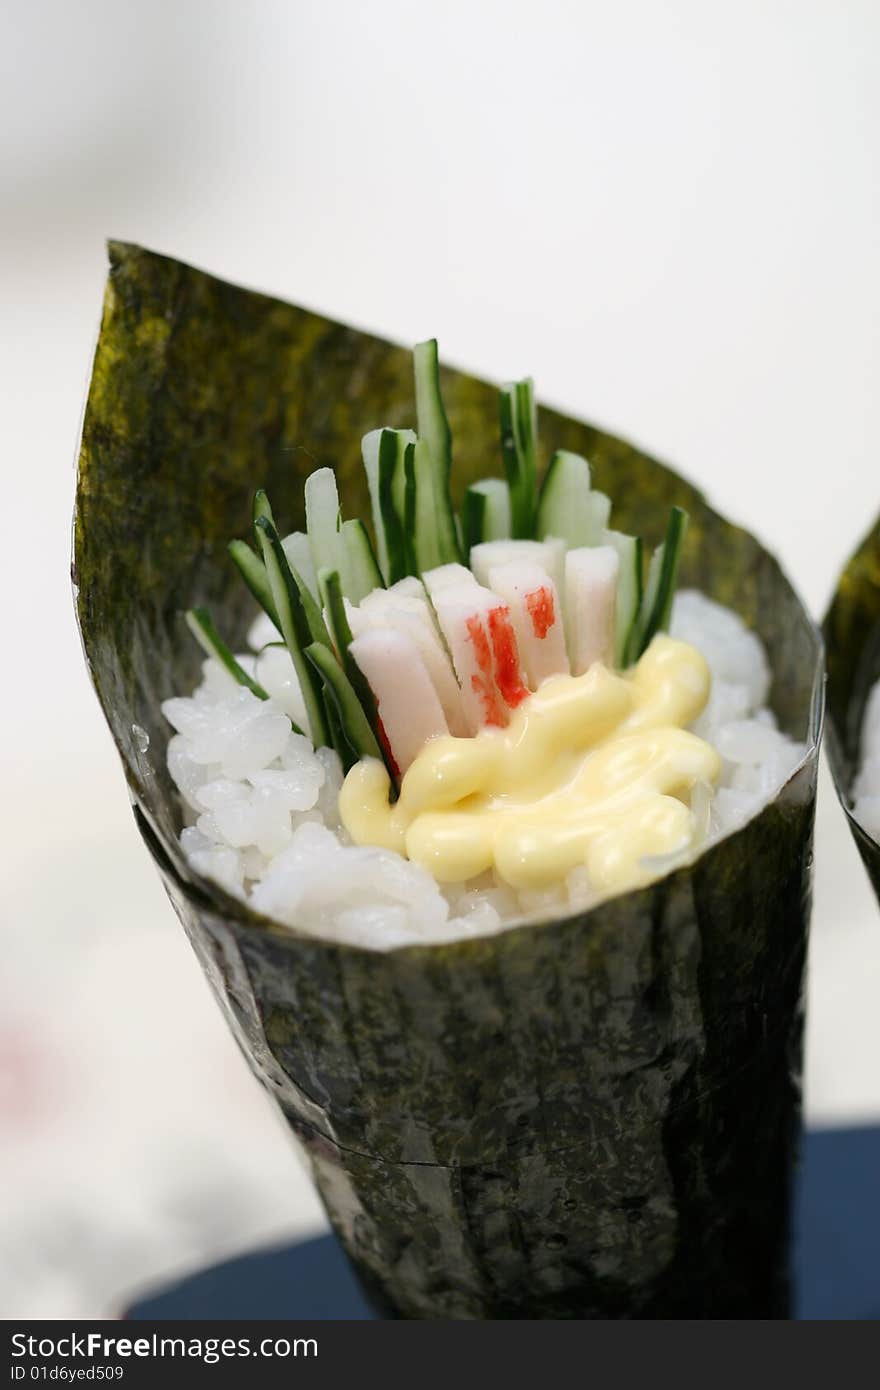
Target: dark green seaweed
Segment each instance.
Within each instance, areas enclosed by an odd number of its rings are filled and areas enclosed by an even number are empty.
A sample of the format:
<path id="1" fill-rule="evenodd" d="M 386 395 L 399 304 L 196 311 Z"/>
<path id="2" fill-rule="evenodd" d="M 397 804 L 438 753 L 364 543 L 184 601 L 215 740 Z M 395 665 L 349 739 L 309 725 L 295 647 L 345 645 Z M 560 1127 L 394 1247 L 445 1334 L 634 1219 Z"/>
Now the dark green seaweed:
<path id="1" fill-rule="evenodd" d="M 828 759 L 839 798 L 847 816 L 851 830 L 877 897 L 880 902 L 880 844 L 851 816 L 852 789 L 860 761 L 862 724 L 868 697 L 872 687 L 880 678 L 880 522 L 879 518 L 844 568 L 823 625 L 827 656 Z"/>
<path id="2" fill-rule="evenodd" d="M 546 408 L 539 410 L 539 440 L 589 457 L 597 486 L 615 496 L 615 524 L 657 545 L 671 504 L 691 515 L 680 578 L 738 609 L 764 639 L 773 668 L 775 709 L 785 730 L 808 744 L 809 756 L 769 807 L 686 869 L 576 916 L 446 945 L 372 952 L 279 928 L 194 873 L 177 845 L 183 807 L 166 770 L 161 700 L 196 683 L 199 657 L 180 612 L 199 603 L 210 607 L 231 644 L 241 644 L 253 608 L 226 554 L 227 537 L 247 534 L 253 486 L 266 486 L 284 530 L 302 526 L 302 480 L 318 464 L 335 466 L 350 514 L 369 514 L 359 439 L 379 422 L 403 428 L 414 420 L 410 353 L 397 346 L 131 246 L 113 244 L 104 316 L 84 422 L 75 525 L 77 608 L 91 676 L 120 752 L 138 823 L 182 923 L 250 1063 L 304 1144 L 333 1225 L 365 1282 L 390 1315 L 428 1318 L 698 1316 L 786 1316 L 789 1190 L 799 1129 L 801 1029 L 822 665 L 820 638 L 775 560 L 749 535 L 720 518 L 689 483 L 619 439 Z M 458 487 L 498 471 L 497 390 L 447 367 L 440 374 L 452 434 L 459 442 Z"/>

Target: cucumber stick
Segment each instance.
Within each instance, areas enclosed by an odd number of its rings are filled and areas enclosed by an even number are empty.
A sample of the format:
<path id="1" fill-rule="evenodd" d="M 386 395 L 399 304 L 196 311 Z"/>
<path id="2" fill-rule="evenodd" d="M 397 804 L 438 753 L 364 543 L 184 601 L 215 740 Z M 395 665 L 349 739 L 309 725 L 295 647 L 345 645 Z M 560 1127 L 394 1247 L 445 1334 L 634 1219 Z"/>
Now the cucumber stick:
<path id="1" fill-rule="evenodd" d="M 614 651 L 615 665 L 623 670 L 636 658 L 631 655 L 631 643 L 636 629 L 642 597 L 643 578 L 642 574 L 643 564 L 642 543 L 640 538 L 614 531 L 604 531 L 601 543 L 614 547 L 618 555 L 619 565 L 615 606 L 615 630 Z"/>
<path id="2" fill-rule="evenodd" d="M 375 587 L 382 587 L 384 582 L 366 529 L 360 519 L 342 523 L 335 475 L 331 468 L 321 468 L 310 474 L 305 483 L 305 504 L 308 538 L 315 575 L 323 569 L 338 570 L 346 596 L 356 604 Z"/>
<path id="3" fill-rule="evenodd" d="M 346 611 L 340 578 L 337 572 L 323 570 L 319 577 L 321 592 L 339 661 L 369 724 L 378 747 L 382 748 L 382 742 L 379 736 L 378 708 L 375 696 L 366 678 L 349 650 L 353 639 Z M 386 762 L 392 781 L 396 783 L 395 771 L 386 756 Z M 385 756 L 383 748 L 381 756 Z"/>
<path id="4" fill-rule="evenodd" d="M 466 490 L 462 510 L 462 521 L 464 544 L 467 555 L 475 545 L 489 541 L 509 538 L 511 527 L 511 508 L 509 488 L 505 480 L 491 478 L 479 481 Z"/>
<path id="5" fill-rule="evenodd" d="M 450 556 L 448 549 L 443 545 L 438 529 L 433 461 L 426 441 L 419 438 L 415 444 L 412 456 L 410 504 L 412 519 L 412 533 L 418 569 L 422 572 L 440 567 L 447 563 L 456 563 L 459 559 L 457 544 L 454 556 Z"/>
<path id="6" fill-rule="evenodd" d="M 675 590 L 681 550 L 689 518 L 685 509 L 675 506 L 670 511 L 665 539 L 652 556 L 636 628 L 634 661 L 644 652 L 656 634 L 668 627 Z"/>
<path id="7" fill-rule="evenodd" d="M 350 745 L 343 731 L 337 703 L 327 692 L 324 686 L 324 704 L 328 724 L 330 745 L 338 756 L 344 773 L 347 773 L 356 760 L 352 753 Z"/>
<path id="8" fill-rule="evenodd" d="M 341 558 L 344 576 L 343 584 L 345 595 L 356 605 L 373 590 L 384 587 L 384 581 L 366 528 L 361 520 L 353 519 L 343 522 L 339 535 Z"/>
<path id="9" fill-rule="evenodd" d="M 297 531 L 282 538 L 282 544 L 289 563 L 292 569 L 297 572 L 305 582 L 313 596 L 317 598 L 319 592 L 316 575 L 311 554 L 311 549 L 309 539 L 306 533 Z"/>
<path id="10" fill-rule="evenodd" d="M 461 560 L 462 556 L 450 492 L 452 437 L 440 390 L 438 354 L 436 338 L 416 345 L 413 354 L 418 442 L 415 452 L 416 515 L 416 549 L 420 567 L 424 569 Z"/>
<path id="11" fill-rule="evenodd" d="M 412 559 L 406 523 L 406 453 L 414 449 L 417 435 L 411 430 L 379 429 L 365 436 L 362 442 L 362 453 L 369 489 L 379 565 L 387 584 L 391 585 L 412 572 Z"/>
<path id="12" fill-rule="evenodd" d="M 589 539 L 585 543 L 591 546 L 601 545 L 601 538 L 603 533 L 608 527 L 612 505 L 610 497 L 597 490 L 592 490 L 587 499 L 587 522 Z"/>
<path id="13" fill-rule="evenodd" d="M 327 645 L 331 645 L 331 637 L 324 619 L 320 604 L 313 596 L 310 590 L 298 572 L 290 565 L 290 572 L 298 591 L 306 626 L 312 641 L 322 642 Z"/>
<path id="14" fill-rule="evenodd" d="M 306 478 L 304 489 L 306 524 L 314 568 L 316 575 L 323 567 L 337 568 L 339 552 L 340 507 L 335 475 L 332 469 L 325 467 L 316 470 Z"/>
<path id="15" fill-rule="evenodd" d="M 535 506 L 537 470 L 536 456 L 537 446 L 537 421 L 533 382 L 529 379 L 503 385 L 499 394 L 499 407 L 502 457 L 509 487 L 511 508 L 511 534 L 513 538 L 534 538 L 536 513 Z"/>
<path id="16" fill-rule="evenodd" d="M 218 661 L 240 685 L 245 687 L 260 700 L 267 700 L 269 696 L 262 686 L 249 676 L 220 637 L 215 627 L 209 611 L 203 607 L 197 607 L 185 612 L 185 619 L 190 630 L 204 652 L 210 657 Z M 294 726 L 296 733 L 300 731 Z"/>
<path id="17" fill-rule="evenodd" d="M 270 618 L 280 633 L 281 627 L 265 566 L 259 556 L 255 554 L 247 543 L 237 539 L 230 542 L 228 546 L 229 553 L 251 593 Z"/>
<path id="18" fill-rule="evenodd" d="M 314 667 L 305 657 L 304 650 L 315 643 L 315 619 L 310 623 L 303 600 L 303 591 L 308 592 L 304 584 L 300 587 L 291 570 L 278 534 L 268 517 L 260 516 L 255 523 L 281 632 L 295 668 L 304 699 L 313 745 L 317 747 L 331 744 L 320 679 Z"/>
<path id="19" fill-rule="evenodd" d="M 319 573 L 319 582 L 321 597 L 333 644 L 346 670 L 351 661 L 348 650 L 353 639 L 345 607 L 345 601 L 338 572 L 325 569 Z"/>
<path id="20" fill-rule="evenodd" d="M 322 682 L 328 698 L 335 706 L 341 728 L 352 754 L 349 766 L 362 757 L 382 758 L 381 750 L 365 713 L 358 698 L 335 653 L 321 643 L 314 643 L 305 648 L 305 655 Z"/>
<path id="21" fill-rule="evenodd" d="M 602 532 L 607 527 L 611 508 L 610 499 L 602 493 L 591 490 L 590 465 L 586 459 L 568 451 L 557 451 L 552 458 L 543 482 L 538 505 L 537 522 L 537 535 L 540 540 L 549 535 L 562 538 L 570 549 L 602 544 Z"/>
<path id="22" fill-rule="evenodd" d="M 394 491 L 395 506 L 400 510 L 404 518 L 404 527 L 409 569 L 411 574 L 418 575 L 421 569 L 418 563 L 415 529 L 416 517 L 415 445 L 406 449 L 404 475 L 402 481 L 395 478 Z"/>
<path id="23" fill-rule="evenodd" d="M 368 684 L 349 651 L 353 638 L 346 611 L 340 578 L 337 571 L 322 570 L 319 577 L 321 592 L 333 639 L 333 644 L 346 674 L 368 715 L 375 715 L 375 700 Z"/>
<path id="24" fill-rule="evenodd" d="M 275 522 L 268 496 L 264 489 L 258 489 L 254 495 L 252 505 L 252 519 L 256 541 L 259 547 L 260 542 L 257 524 L 261 517 L 267 518 L 274 526 Z"/>

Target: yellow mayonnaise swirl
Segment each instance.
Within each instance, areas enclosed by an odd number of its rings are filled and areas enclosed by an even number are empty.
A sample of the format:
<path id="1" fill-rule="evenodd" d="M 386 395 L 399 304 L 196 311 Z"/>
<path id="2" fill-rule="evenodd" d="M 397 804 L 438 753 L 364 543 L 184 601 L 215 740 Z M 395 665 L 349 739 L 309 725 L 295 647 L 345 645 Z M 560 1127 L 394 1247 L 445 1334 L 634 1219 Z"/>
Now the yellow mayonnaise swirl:
<path id="1" fill-rule="evenodd" d="M 340 795 L 340 819 L 356 844 L 389 847 L 425 867 L 441 883 L 467 880 L 491 868 L 516 889 L 543 889 L 560 881 L 574 868 L 584 864 L 597 893 L 621 891 L 648 881 L 652 875 L 647 859 L 685 852 L 698 841 L 699 828 L 687 801 L 696 782 L 715 783 L 720 773 L 720 757 L 707 742 L 684 730 L 703 710 L 709 695 L 710 672 L 702 655 L 690 645 L 658 634 L 633 670 L 619 676 L 597 662 L 582 676 L 551 676 L 514 712 L 507 729 L 487 729 L 470 738 L 441 737 L 427 743 L 406 772 L 397 802 L 389 803 L 390 778 L 379 760 L 363 760 L 349 771 Z"/>

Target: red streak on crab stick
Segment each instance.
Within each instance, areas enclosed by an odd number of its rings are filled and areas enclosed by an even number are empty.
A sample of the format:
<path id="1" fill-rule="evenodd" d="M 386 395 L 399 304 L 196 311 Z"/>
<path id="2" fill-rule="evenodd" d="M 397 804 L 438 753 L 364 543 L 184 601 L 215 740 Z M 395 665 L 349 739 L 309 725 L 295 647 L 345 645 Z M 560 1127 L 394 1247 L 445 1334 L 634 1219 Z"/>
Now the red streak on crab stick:
<path id="1" fill-rule="evenodd" d="M 505 642 L 503 628 L 496 617 L 494 625 L 489 622 L 493 610 L 502 609 L 505 621 L 510 620 L 505 600 L 492 591 L 477 584 L 472 576 L 468 583 L 458 583 L 436 591 L 433 601 L 439 624 L 447 643 L 461 689 L 462 709 L 469 731 L 474 734 L 487 724 L 504 727 L 508 721 L 509 708 L 516 702 L 521 679 L 515 631 L 511 641 Z M 504 682 L 505 690 L 500 690 L 500 681 Z"/>
<path id="2" fill-rule="evenodd" d="M 545 638 L 550 628 L 554 626 L 556 619 L 554 597 L 550 587 L 543 586 L 526 594 L 525 599 L 526 606 L 531 619 L 534 636 L 541 641 Z"/>
<path id="3" fill-rule="evenodd" d="M 490 610 L 488 617 L 489 630 L 495 662 L 495 681 L 503 699 L 509 708 L 515 708 L 529 693 L 522 680 L 516 636 L 510 621 L 508 606 L 501 605 Z"/>
<path id="4" fill-rule="evenodd" d="M 471 675 L 471 688 L 481 701 L 485 724 L 490 725 L 503 726 L 506 722 L 493 675 L 492 654 L 488 636 L 479 616 L 475 615 L 467 619 L 466 625 L 469 638 L 473 647 L 479 672 Z"/>
<path id="5" fill-rule="evenodd" d="M 484 722 L 486 726 L 504 727 L 505 721 L 500 701 L 497 693 L 491 682 L 484 677 L 474 674 L 471 678 L 471 688 L 482 704 Z"/>
<path id="6" fill-rule="evenodd" d="M 532 689 L 537 689 L 543 680 L 554 674 L 567 672 L 569 667 L 561 621 L 561 606 L 556 585 L 541 566 L 527 560 L 510 562 L 491 568 L 490 577 L 492 590 L 505 607 L 518 647 L 518 662 L 524 682 Z"/>

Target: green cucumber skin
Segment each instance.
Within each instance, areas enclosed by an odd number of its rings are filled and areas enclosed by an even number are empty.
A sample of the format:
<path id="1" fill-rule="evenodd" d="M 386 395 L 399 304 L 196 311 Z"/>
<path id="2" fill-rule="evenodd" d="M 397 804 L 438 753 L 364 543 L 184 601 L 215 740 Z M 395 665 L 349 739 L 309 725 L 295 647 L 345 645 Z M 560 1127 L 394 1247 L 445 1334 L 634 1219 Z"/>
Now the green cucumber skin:
<path id="1" fill-rule="evenodd" d="M 323 628 L 323 622 L 314 600 L 307 607 L 306 596 L 311 597 L 304 583 L 292 571 L 286 558 L 276 528 L 263 514 L 255 524 L 263 550 L 264 563 L 272 559 L 277 566 L 290 618 L 289 625 L 276 601 L 274 605 L 278 614 L 283 636 L 297 674 L 307 713 L 313 742 L 317 748 L 328 742 L 329 733 L 321 684 L 304 654 L 305 647 L 316 638 L 315 625 L 319 619 Z"/>
<path id="2" fill-rule="evenodd" d="M 488 500 L 484 494 L 477 493 L 469 490 L 465 495 L 461 514 L 465 553 L 469 555 L 474 546 L 483 542 L 486 538 L 485 533 L 486 515 L 488 507 Z"/>
<path id="3" fill-rule="evenodd" d="M 328 692 L 324 691 L 323 698 L 324 711 L 327 724 L 329 745 L 336 753 L 339 758 L 344 772 L 348 772 L 358 759 L 344 731 L 341 716 L 338 705 Z"/>
<path id="4" fill-rule="evenodd" d="M 255 1070 L 303 1139 L 340 1238 L 385 1306 L 404 1316 L 497 1316 L 778 1315 L 785 1302 L 786 1216 L 798 1106 L 802 969 L 809 912 L 811 833 L 823 674 L 814 626 L 774 560 L 745 532 L 721 519 L 686 481 L 622 441 L 547 409 L 540 412 L 542 438 L 591 459 L 596 487 L 615 494 L 615 525 L 656 545 L 672 502 L 692 516 L 681 580 L 738 609 L 764 640 L 773 670 L 774 707 L 783 729 L 811 745 L 806 763 L 769 807 L 688 869 L 580 915 L 457 943 L 377 954 L 275 928 L 191 870 L 177 842 L 183 811 L 161 755 L 168 737 L 159 702 L 196 684 L 201 657 L 178 612 L 204 603 L 236 646 L 253 618 L 253 603 L 224 551 L 228 536 L 247 534 L 253 479 L 262 479 L 284 525 L 302 528 L 302 483 L 315 461 L 336 463 L 348 514 L 364 514 L 368 499 L 356 442 L 375 421 L 412 421 L 411 358 L 404 350 L 139 249 L 114 245 L 110 283 L 85 418 L 75 528 L 77 609 L 93 681 L 125 767 L 138 825 L 227 1018 Z M 489 384 L 447 371 L 443 390 L 454 435 L 464 441 L 462 483 L 484 476 L 497 454 L 497 390 Z"/>
<path id="5" fill-rule="evenodd" d="M 517 539 L 532 539 L 535 533 L 537 501 L 536 491 L 537 471 L 537 427 L 531 378 L 522 381 L 506 384 L 499 393 L 498 402 L 502 460 L 510 494 L 511 518 L 511 537 Z"/>
<path id="6" fill-rule="evenodd" d="M 386 430 L 381 430 L 376 467 L 376 485 L 378 520 L 376 531 L 381 527 L 386 563 L 386 581 L 389 586 L 412 573 L 412 540 L 407 530 L 406 501 L 407 458 L 411 455 L 415 445 L 415 436 L 410 432 Z"/>
<path id="7" fill-rule="evenodd" d="M 253 498 L 252 513 L 254 540 L 258 550 L 260 546 L 260 531 L 257 524 L 261 517 L 265 518 L 277 529 L 275 520 L 268 497 L 264 489 L 260 488 L 255 493 Z"/>
<path id="8" fill-rule="evenodd" d="M 430 540 L 423 534 L 422 551 L 433 556 L 430 564 L 421 564 L 422 570 L 438 564 L 463 561 L 451 498 L 452 435 L 440 388 L 437 342 L 432 339 L 415 345 L 413 356 L 418 437 L 426 447 L 431 467 L 424 470 L 425 482 L 430 477 L 430 486 L 424 488 L 425 493 L 430 492 Z M 424 514 L 429 506 L 426 495 L 419 510 Z"/>
<path id="9" fill-rule="evenodd" d="M 664 541 L 652 558 L 648 583 L 646 587 L 631 643 L 631 660 L 636 661 L 648 646 L 658 632 L 667 628 L 670 619 L 682 544 L 687 529 L 688 515 L 680 508 L 672 508 Z M 658 565 L 656 577 L 653 573 L 654 565 Z"/>
<path id="10" fill-rule="evenodd" d="M 378 755 L 383 758 L 396 793 L 398 775 L 389 753 L 382 745 L 377 703 L 371 687 L 350 652 L 352 636 L 344 605 L 340 578 L 337 571 L 321 571 L 319 582 L 323 602 L 329 613 L 333 642 L 346 677 L 357 698 L 364 716 L 369 725 Z"/>
<path id="11" fill-rule="evenodd" d="M 228 543 L 228 552 L 250 592 L 280 632 L 280 621 L 272 597 L 271 588 L 262 559 L 254 553 L 246 542 L 239 540 L 234 540 Z"/>
<path id="12" fill-rule="evenodd" d="M 186 611 L 184 617 L 194 638 L 208 657 L 221 664 L 238 684 L 246 688 L 259 699 L 263 701 L 270 699 L 267 692 L 243 669 L 217 631 L 207 610 L 201 608 Z M 296 733 L 300 731 L 291 721 Z"/>
<path id="13" fill-rule="evenodd" d="M 461 520 L 464 554 L 469 555 L 474 546 L 489 541 L 509 538 L 510 526 L 510 506 L 509 491 L 504 497 L 503 515 L 499 515 L 498 499 L 473 486 L 465 491 L 462 505 Z"/>
<path id="14" fill-rule="evenodd" d="M 381 751 L 369 723 L 367 716 L 347 675 L 332 649 L 317 641 L 305 649 L 304 654 L 321 677 L 325 691 L 325 704 L 334 703 L 339 726 L 353 756 L 350 761 L 346 756 L 342 759 L 346 770 L 356 761 L 363 758 L 381 758 Z"/>
<path id="15" fill-rule="evenodd" d="M 412 506 L 413 520 L 412 532 L 414 553 L 418 570 L 422 572 L 449 563 L 463 561 L 451 507 L 445 495 L 438 495 L 438 482 L 436 468 L 426 440 L 418 439 L 413 448 L 411 467 L 408 453 L 406 462 L 407 514 Z"/>

